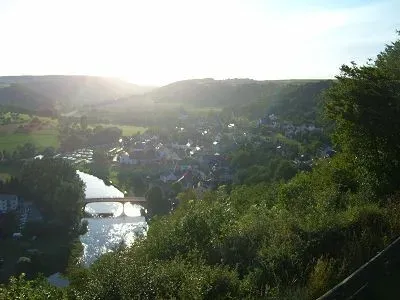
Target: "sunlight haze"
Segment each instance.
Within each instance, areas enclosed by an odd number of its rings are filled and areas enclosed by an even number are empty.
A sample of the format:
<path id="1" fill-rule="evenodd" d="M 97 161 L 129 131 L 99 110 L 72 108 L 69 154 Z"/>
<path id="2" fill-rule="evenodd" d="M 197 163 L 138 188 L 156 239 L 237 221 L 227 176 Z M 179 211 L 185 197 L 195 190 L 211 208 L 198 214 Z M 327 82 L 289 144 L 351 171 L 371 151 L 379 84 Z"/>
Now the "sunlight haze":
<path id="1" fill-rule="evenodd" d="M 0 25 L 2 29 L 2 46 L 0 50 L 1 75 L 81 74 L 118 77 L 139 84 L 160 85 L 183 79 L 211 77 L 220 79 L 237 77 L 261 79 L 310 78 L 331 78 L 338 73 L 339 66 L 352 60 L 362 63 L 382 49 L 382 45 L 394 39 L 396 29 L 400 29 L 398 14 L 400 10 L 400 0 L 368 1 L 296 1 L 268 1 L 256 0 L 244 1 L 220 0 L 186 1 L 172 0 L 128 1 L 70 0 L 66 1 L 44 0 L 29 1 L 25 0 L 1 0 L 0 5 Z"/>

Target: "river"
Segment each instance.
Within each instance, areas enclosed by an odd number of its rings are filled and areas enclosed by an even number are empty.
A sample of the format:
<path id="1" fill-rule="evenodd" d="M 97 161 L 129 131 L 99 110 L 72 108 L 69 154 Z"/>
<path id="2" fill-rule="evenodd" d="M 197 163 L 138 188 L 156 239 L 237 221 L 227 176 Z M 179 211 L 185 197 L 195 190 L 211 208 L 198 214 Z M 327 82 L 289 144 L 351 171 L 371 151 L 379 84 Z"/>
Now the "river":
<path id="1" fill-rule="evenodd" d="M 126 245 L 130 245 L 138 235 L 146 234 L 147 228 L 147 224 L 144 217 L 140 216 L 140 211 L 141 207 L 137 205 L 132 205 L 129 203 L 125 203 L 124 211 L 126 216 L 122 217 L 118 217 L 122 212 L 123 208 L 121 203 L 109 202 L 111 203 L 92 203 L 87 205 L 85 210 L 90 213 L 113 213 L 115 218 L 87 218 L 88 224 L 88 231 L 85 235 L 81 236 L 81 241 L 84 247 L 83 259 L 84 265 L 89 265 L 104 253 L 111 251 L 123 241 Z M 113 186 L 107 186 L 101 179 L 83 172 L 77 171 L 78 175 L 86 184 L 85 196 L 88 198 L 98 198 L 105 197 L 116 198 L 124 197 L 123 193 Z"/>

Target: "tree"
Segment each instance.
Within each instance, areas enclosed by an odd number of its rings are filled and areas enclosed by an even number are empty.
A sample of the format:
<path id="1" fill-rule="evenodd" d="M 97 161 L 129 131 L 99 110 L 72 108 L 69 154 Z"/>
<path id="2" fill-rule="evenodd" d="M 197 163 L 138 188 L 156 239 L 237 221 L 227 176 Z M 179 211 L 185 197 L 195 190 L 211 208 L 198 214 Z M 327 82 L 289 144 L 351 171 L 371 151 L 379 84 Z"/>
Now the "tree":
<path id="1" fill-rule="evenodd" d="M 274 177 L 275 181 L 278 181 L 282 179 L 286 181 L 295 176 L 297 172 L 297 169 L 292 165 L 294 164 L 286 160 L 280 160 L 279 163 L 276 168 L 275 171 Z"/>
<path id="2" fill-rule="evenodd" d="M 104 180 L 108 179 L 109 175 L 109 172 L 110 164 L 106 154 L 104 151 L 96 150 L 93 154 L 93 162 L 90 166 L 91 173 L 96 176 L 103 179 Z"/>
<path id="3" fill-rule="evenodd" d="M 25 275 L 23 274 L 18 278 L 14 277 L 10 278 L 10 283 L 6 286 L 0 285 L 0 299 L 24 299 L 29 300 L 46 299 L 60 299 L 64 300 L 68 299 L 67 294 L 65 290 L 54 287 L 49 284 L 44 277 L 40 277 L 34 280 L 30 281 L 25 279 Z"/>
<path id="4" fill-rule="evenodd" d="M 132 177 L 131 182 L 135 196 L 144 196 L 146 192 L 147 188 L 147 186 L 142 177 L 140 174 L 132 174 Z"/>
<path id="5" fill-rule="evenodd" d="M 84 198 L 84 184 L 74 168 L 67 161 L 60 159 L 43 158 L 42 160 L 35 160 L 27 161 L 23 166 L 21 172 L 21 184 L 27 189 L 22 196 L 32 201 L 37 205 L 44 215 L 46 219 L 57 221 L 60 225 L 60 230 L 66 232 L 78 230 L 80 219 L 82 215 L 82 202 Z"/>
<path id="6" fill-rule="evenodd" d="M 175 194 L 176 195 L 177 195 L 183 191 L 183 187 L 181 183 L 180 182 L 176 182 L 174 183 L 173 183 L 171 187 L 173 191 Z"/>
<path id="7" fill-rule="evenodd" d="M 146 198 L 148 207 L 148 212 L 150 216 L 167 214 L 170 210 L 170 204 L 168 200 L 163 198 L 163 196 L 161 188 L 157 186 L 153 186 L 146 194 Z"/>
<path id="8" fill-rule="evenodd" d="M 87 142 L 85 138 L 79 135 L 74 133 L 74 134 L 66 136 L 66 137 L 62 139 L 61 144 L 61 148 L 66 151 L 72 151 L 76 149 L 78 149 L 84 146 L 86 143 Z"/>
<path id="9" fill-rule="evenodd" d="M 55 147 L 46 147 L 43 151 L 42 153 L 44 157 L 51 157 L 55 156 L 56 152 L 54 148 Z"/>
<path id="10" fill-rule="evenodd" d="M 8 150 L 3 150 L 2 155 L 3 159 L 5 160 L 9 160 L 13 157 L 12 156 L 11 152 L 6 151 Z"/>
<path id="11" fill-rule="evenodd" d="M 19 157 L 22 159 L 33 158 L 36 154 L 36 148 L 34 144 L 27 142 L 29 143 L 25 143 L 22 147 L 20 146 L 18 147 Z"/>
<path id="12" fill-rule="evenodd" d="M 344 64 L 341 68 L 341 74 L 337 77 L 337 81 L 327 92 L 326 116 L 336 122 L 336 130 L 333 141 L 345 152 L 351 154 L 359 167 L 360 177 L 370 185 L 374 186 L 377 192 L 382 194 L 389 193 L 399 188 L 400 176 L 400 65 L 400 40 L 397 40 L 380 53 L 374 62 L 359 66 L 353 63 L 349 66 Z"/>
<path id="13" fill-rule="evenodd" d="M 85 131 L 87 129 L 88 125 L 88 120 L 86 115 L 82 115 L 80 119 L 80 126 L 83 131 Z"/>
<path id="14" fill-rule="evenodd" d="M 98 126 L 94 129 L 92 137 L 91 135 L 89 139 L 89 144 L 94 145 L 110 144 L 118 141 L 122 134 L 122 130 L 120 128 L 116 127 L 108 127 L 104 128 L 100 126 Z"/>
<path id="15" fill-rule="evenodd" d="M 0 224 L 0 239 L 4 238 L 5 237 L 10 237 L 17 230 L 18 226 L 18 221 L 17 216 L 15 212 L 8 212 L 10 213 L 3 214 L 2 217 L 2 221 Z"/>

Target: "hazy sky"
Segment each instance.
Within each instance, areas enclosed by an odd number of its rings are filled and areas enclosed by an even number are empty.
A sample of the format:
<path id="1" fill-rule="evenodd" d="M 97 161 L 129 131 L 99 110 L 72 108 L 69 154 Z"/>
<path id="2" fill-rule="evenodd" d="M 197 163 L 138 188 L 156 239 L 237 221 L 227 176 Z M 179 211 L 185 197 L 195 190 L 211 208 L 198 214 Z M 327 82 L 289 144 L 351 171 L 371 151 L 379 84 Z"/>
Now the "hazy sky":
<path id="1" fill-rule="evenodd" d="M 212 77 L 221 79 L 239 77 L 259 79 L 309 78 L 329 78 L 337 74 L 341 64 L 353 61 L 364 63 L 367 58 L 375 56 L 388 43 L 396 38 L 395 30 L 400 28 L 400 0 L 198 0 L 64 0 L 0 0 L 0 21 L 1 35 L 0 58 L 0 75 L 43 74 L 81 74 L 115 76 L 140 84 L 154 84 L 159 85 L 182 79 Z"/>

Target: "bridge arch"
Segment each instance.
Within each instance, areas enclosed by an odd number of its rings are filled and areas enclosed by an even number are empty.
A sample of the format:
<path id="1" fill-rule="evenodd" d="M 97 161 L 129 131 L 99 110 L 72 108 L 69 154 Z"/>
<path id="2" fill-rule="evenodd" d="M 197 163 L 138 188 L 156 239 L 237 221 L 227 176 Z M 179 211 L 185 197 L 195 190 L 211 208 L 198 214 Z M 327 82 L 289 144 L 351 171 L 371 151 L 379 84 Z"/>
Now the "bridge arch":
<path id="1" fill-rule="evenodd" d="M 145 208 L 147 207 L 147 202 L 145 197 L 135 197 L 115 198 L 109 198 L 105 197 L 103 198 L 86 198 L 83 202 L 83 208 L 82 206 L 83 211 L 85 211 L 86 205 L 90 203 L 95 203 L 114 202 L 121 203 L 123 208 L 123 212 L 122 212 L 121 216 L 125 216 L 124 208 L 124 204 L 127 203 L 136 204 L 141 206 Z"/>

